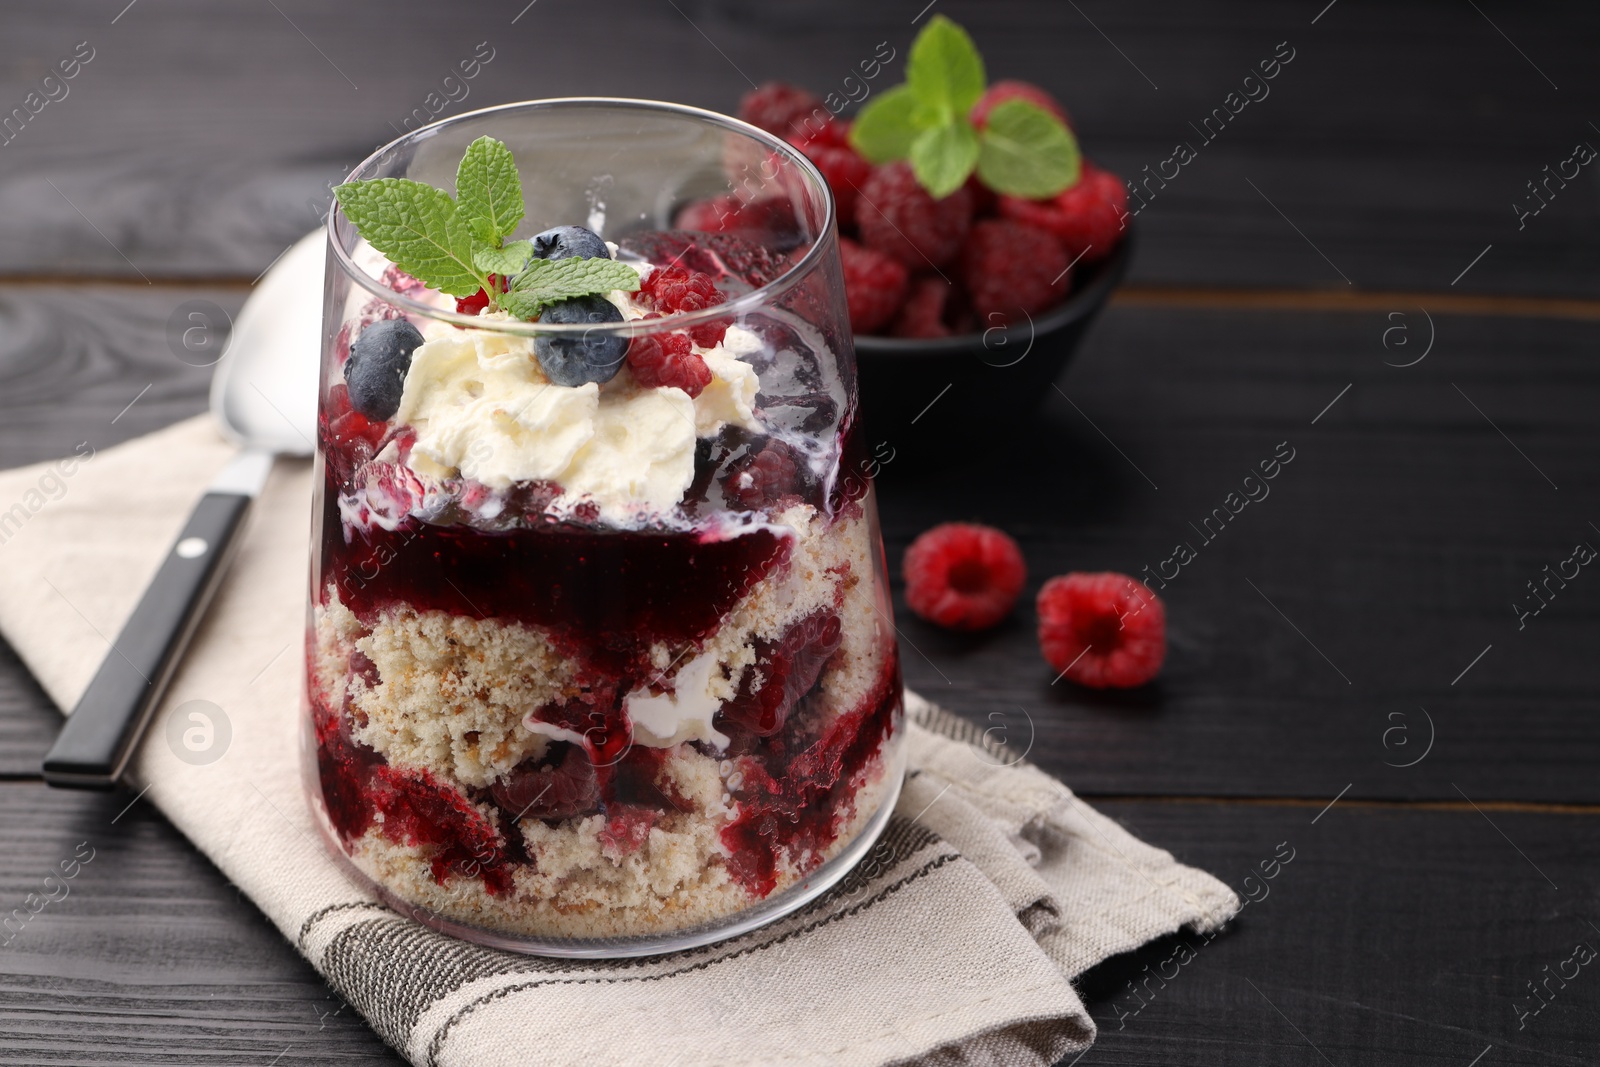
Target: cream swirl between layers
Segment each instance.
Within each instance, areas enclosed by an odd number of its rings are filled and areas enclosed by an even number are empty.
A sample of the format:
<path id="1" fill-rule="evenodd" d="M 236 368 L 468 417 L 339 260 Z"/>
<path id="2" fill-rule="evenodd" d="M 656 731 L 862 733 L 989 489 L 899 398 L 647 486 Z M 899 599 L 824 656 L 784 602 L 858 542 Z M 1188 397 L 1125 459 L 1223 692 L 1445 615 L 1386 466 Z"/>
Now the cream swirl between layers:
<path id="1" fill-rule="evenodd" d="M 696 399 L 676 387 L 642 388 L 625 371 L 603 385 L 560 386 L 548 381 L 539 366 L 531 337 L 480 330 L 461 330 L 440 324 L 429 328 L 429 338 L 414 351 L 395 419 L 417 433 L 407 463 L 419 476 L 436 481 L 458 474 L 498 490 L 520 481 L 551 481 L 561 485 L 568 506 L 587 499 L 598 506 L 603 521 L 626 524 L 644 513 L 667 513 L 678 503 L 693 479 L 696 437 L 715 435 L 727 423 L 758 430 L 753 404 L 761 385 L 754 369 L 738 356 L 760 348 L 760 338 L 739 326 L 729 326 L 724 342 L 712 349 L 696 348 L 712 373 L 712 381 Z"/>

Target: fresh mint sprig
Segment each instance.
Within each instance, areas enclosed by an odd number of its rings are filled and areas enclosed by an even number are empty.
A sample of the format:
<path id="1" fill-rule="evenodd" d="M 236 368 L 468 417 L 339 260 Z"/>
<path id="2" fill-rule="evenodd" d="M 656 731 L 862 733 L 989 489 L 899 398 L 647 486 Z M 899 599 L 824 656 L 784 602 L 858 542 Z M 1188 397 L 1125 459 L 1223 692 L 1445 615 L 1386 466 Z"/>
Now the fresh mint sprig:
<path id="1" fill-rule="evenodd" d="M 503 310 L 531 322 L 551 304 L 580 296 L 638 290 L 640 277 L 632 268 L 609 259 L 573 257 L 557 260 L 535 259 L 531 240 L 506 242 L 527 213 L 522 186 L 512 153 L 503 142 L 484 136 L 469 145 L 457 170 L 456 195 L 411 179 L 387 178 L 344 183 L 333 190 L 341 208 L 364 238 L 395 265 L 432 288 L 462 299 L 483 290 L 489 296 L 488 310 Z M 490 275 L 505 279 L 507 292 Z"/>
<path id="2" fill-rule="evenodd" d="M 342 184 L 333 190 L 341 207 L 369 243 L 403 270 L 436 289 L 457 297 L 468 297 L 486 284 L 485 276 L 473 264 L 473 235 L 459 216 L 455 202 L 446 192 L 409 179 L 384 178 Z"/>
<path id="3" fill-rule="evenodd" d="M 457 209 L 477 240 L 499 248 L 525 215 L 525 204 L 520 178 L 511 152 L 503 142 L 483 135 L 469 145 L 457 170 Z"/>
<path id="4" fill-rule="evenodd" d="M 983 130 L 976 129 L 968 114 L 983 93 L 986 79 L 983 61 L 969 35 L 951 19 L 937 14 L 918 35 L 908 55 L 906 82 L 880 95 L 861 111 L 850 131 L 850 143 L 867 160 L 877 164 L 907 159 L 919 183 L 935 198 L 947 197 L 962 185 L 975 170 L 983 183 L 999 193 L 1035 199 L 1054 195 L 1076 183 L 1081 173 L 1081 155 L 1073 134 L 1054 114 L 1024 100 L 1008 100 L 990 111 Z"/>
<path id="5" fill-rule="evenodd" d="M 611 259 L 570 257 L 558 260 L 535 259 L 511 281 L 511 291 L 500 297 L 500 305 L 516 316 L 530 320 L 537 317 L 551 304 L 581 296 L 606 293 L 616 290 L 632 291 L 639 287 L 639 274 L 630 266 Z"/>

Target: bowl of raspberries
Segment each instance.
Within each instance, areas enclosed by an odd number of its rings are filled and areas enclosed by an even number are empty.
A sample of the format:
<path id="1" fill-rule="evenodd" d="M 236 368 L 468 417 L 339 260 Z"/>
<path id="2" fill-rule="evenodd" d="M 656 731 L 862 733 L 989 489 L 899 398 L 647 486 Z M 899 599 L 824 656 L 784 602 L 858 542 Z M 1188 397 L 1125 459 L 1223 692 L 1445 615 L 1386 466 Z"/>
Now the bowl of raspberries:
<path id="1" fill-rule="evenodd" d="M 1009 79 L 986 84 L 981 59 L 963 29 L 939 15 L 921 32 L 907 56 L 905 85 L 872 91 L 854 118 L 846 118 L 837 93 L 824 98 L 797 86 L 772 81 L 751 91 L 739 102 L 738 117 L 789 141 L 821 170 L 835 197 L 845 293 L 854 338 L 863 411 L 873 437 L 908 446 L 900 452 L 931 457 L 971 450 L 975 432 L 994 442 L 1019 426 L 1046 395 L 1099 310 L 1126 273 L 1133 246 L 1124 182 L 1081 156 L 1067 112 L 1051 94 L 1036 85 Z M 761 230 L 766 214 L 788 205 L 759 199 L 722 205 L 691 204 L 677 220 L 684 229 Z M 861 69 L 869 80 L 880 65 Z"/>

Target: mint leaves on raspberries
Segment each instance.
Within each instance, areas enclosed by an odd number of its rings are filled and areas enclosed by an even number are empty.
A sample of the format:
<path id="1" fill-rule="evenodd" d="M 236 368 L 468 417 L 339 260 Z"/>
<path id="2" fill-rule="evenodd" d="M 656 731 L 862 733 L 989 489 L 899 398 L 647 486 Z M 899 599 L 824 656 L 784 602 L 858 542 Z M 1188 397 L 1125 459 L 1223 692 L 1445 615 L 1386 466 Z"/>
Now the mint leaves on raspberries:
<path id="1" fill-rule="evenodd" d="M 1052 196 L 1073 185 L 1080 177 L 1081 157 L 1074 135 L 1059 118 L 1029 101 L 1013 99 L 995 107 L 980 130 L 971 121 L 970 112 L 984 92 L 986 77 L 982 59 L 968 34 L 949 18 L 938 14 L 919 34 L 909 51 L 906 82 L 880 95 L 861 111 L 850 132 L 851 145 L 874 165 L 907 159 L 919 183 L 935 198 L 947 197 L 976 171 L 983 184 L 1002 194 L 1034 199 Z"/>
<path id="2" fill-rule="evenodd" d="M 503 310 L 531 322 L 553 303 L 583 296 L 638 290 L 640 277 L 631 267 L 609 259 L 574 257 L 556 260 L 535 259 L 531 240 L 506 242 L 527 213 L 521 183 L 510 148 L 487 135 L 469 145 L 458 168 L 455 196 L 429 185 L 400 177 L 348 182 L 333 189 L 339 205 L 364 239 L 398 267 L 432 288 L 461 299 L 484 291 L 490 310 Z M 508 292 L 491 282 L 491 275 L 509 279 Z"/>

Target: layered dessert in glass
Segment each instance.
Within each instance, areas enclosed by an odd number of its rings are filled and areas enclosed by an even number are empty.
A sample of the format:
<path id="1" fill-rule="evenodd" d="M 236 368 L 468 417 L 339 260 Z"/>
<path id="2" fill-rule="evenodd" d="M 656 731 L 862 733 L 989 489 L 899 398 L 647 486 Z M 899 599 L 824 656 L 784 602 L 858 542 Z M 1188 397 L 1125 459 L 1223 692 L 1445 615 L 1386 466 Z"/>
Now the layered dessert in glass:
<path id="1" fill-rule="evenodd" d="M 346 188 L 388 196 L 393 178 L 450 191 L 470 224 L 467 162 L 485 139 L 520 167 L 525 213 L 511 225 L 474 229 L 482 288 L 418 259 L 350 197 L 332 211 L 307 664 L 307 767 L 313 804 L 335 853 L 394 905 L 441 929 L 511 949 L 569 955 L 631 954 L 704 944 L 776 918 L 824 891 L 870 846 L 899 790 L 900 682 L 864 434 L 858 412 L 831 203 L 820 175 L 794 150 L 749 126 L 701 111 L 629 101 L 573 100 L 512 105 L 451 119 L 395 142 L 361 165 Z M 677 207 L 718 195 L 739 196 L 760 226 L 721 232 L 673 228 Z"/>

